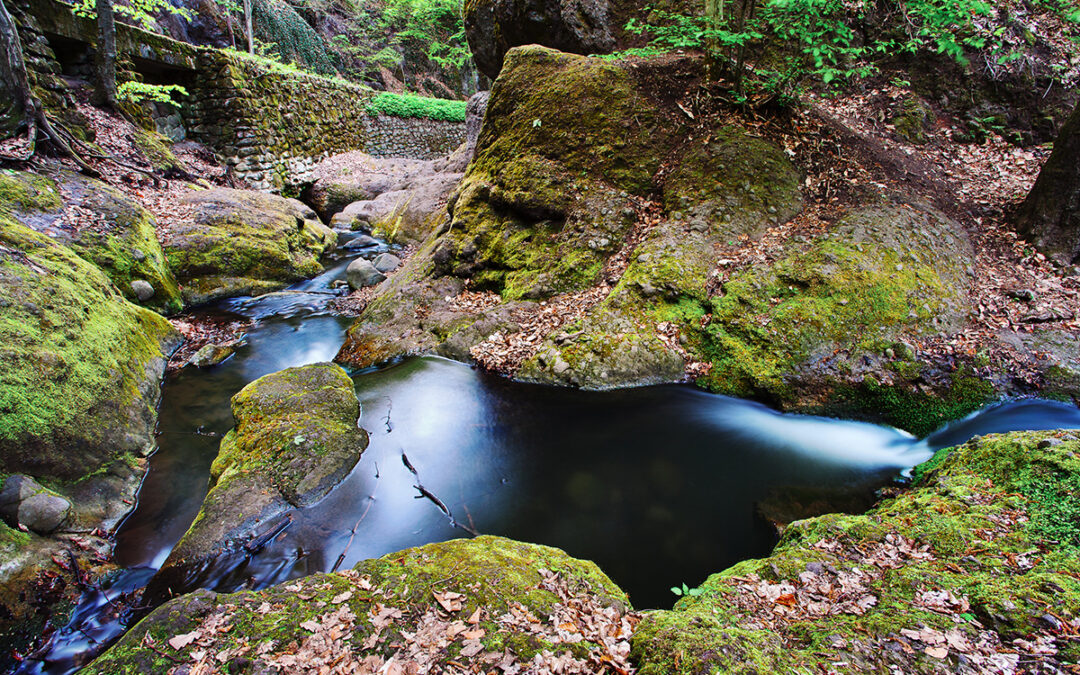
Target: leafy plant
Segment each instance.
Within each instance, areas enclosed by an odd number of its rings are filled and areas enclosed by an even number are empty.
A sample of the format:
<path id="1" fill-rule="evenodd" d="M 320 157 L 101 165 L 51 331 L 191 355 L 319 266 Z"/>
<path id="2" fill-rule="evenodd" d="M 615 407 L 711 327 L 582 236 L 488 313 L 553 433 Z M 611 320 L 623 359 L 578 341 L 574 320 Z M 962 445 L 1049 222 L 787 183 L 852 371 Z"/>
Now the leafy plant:
<path id="1" fill-rule="evenodd" d="M 179 85 L 163 85 L 149 84 L 132 80 L 120 84 L 117 88 L 117 100 L 124 102 L 129 102 L 137 104 L 144 102 L 150 102 L 174 105 L 179 105 L 173 97 L 174 95 L 187 96 L 188 92 L 185 88 Z"/>
<path id="2" fill-rule="evenodd" d="M 684 582 L 681 587 L 675 586 L 670 589 L 673 594 L 680 597 L 695 597 L 701 595 L 704 591 L 700 588 L 689 588 Z"/>
<path id="3" fill-rule="evenodd" d="M 113 7 L 116 14 L 127 19 L 132 23 L 145 30 L 153 31 L 156 26 L 154 15 L 159 12 L 165 12 L 182 17 L 190 21 L 193 15 L 187 8 L 174 6 L 167 0 L 126 0 L 125 4 L 113 2 Z M 76 15 L 92 19 L 96 18 L 95 0 L 75 0 L 72 10 Z"/>
<path id="4" fill-rule="evenodd" d="M 464 122 L 466 115 L 466 102 L 425 97 L 413 94 L 399 94 L 383 92 L 374 96 L 367 109 L 368 114 L 410 118 L 424 118 L 436 120 L 456 122 Z"/>

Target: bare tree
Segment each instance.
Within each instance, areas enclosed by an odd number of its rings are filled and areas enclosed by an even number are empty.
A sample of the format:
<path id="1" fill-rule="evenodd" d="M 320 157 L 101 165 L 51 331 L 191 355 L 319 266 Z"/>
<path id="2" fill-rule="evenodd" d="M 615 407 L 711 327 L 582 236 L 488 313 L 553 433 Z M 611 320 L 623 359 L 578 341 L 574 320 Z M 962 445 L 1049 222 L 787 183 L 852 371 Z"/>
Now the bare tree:
<path id="1" fill-rule="evenodd" d="M 50 140 L 61 152 L 73 158 L 83 171 L 94 175 L 98 173 L 71 149 L 69 142 L 57 131 L 34 94 L 29 81 L 21 43 L 16 23 L 4 4 L 4 0 L 0 0 L 0 64 L 0 77 L 12 100 L 11 112 L 15 121 L 14 135 L 25 129 L 27 140 L 25 153 L 17 156 L 1 156 L 9 160 L 26 161 L 35 154 L 38 140 Z"/>
<path id="2" fill-rule="evenodd" d="M 98 31 L 98 42 L 95 59 L 98 78 L 97 102 L 115 108 L 117 98 L 116 65 L 117 54 L 116 49 L 116 23 L 113 9 L 112 0 L 95 0 L 95 7 Z"/>
<path id="3" fill-rule="evenodd" d="M 254 53 L 254 45 L 252 13 L 252 0 L 243 0 L 243 10 L 245 25 L 245 32 L 247 43 L 247 48 L 249 53 Z"/>

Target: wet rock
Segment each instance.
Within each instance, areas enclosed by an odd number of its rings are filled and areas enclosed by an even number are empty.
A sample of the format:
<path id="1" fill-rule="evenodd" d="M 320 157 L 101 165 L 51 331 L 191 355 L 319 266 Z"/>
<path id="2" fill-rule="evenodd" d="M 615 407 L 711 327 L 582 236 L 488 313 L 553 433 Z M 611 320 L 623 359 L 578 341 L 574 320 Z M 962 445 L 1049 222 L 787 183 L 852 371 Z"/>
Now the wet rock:
<path id="1" fill-rule="evenodd" d="M 374 238 L 368 235 L 361 234 L 348 241 L 342 248 L 347 250 L 351 250 L 374 247 L 378 246 L 380 242 Z"/>
<path id="2" fill-rule="evenodd" d="M 182 199 L 194 211 L 191 220 L 175 225 L 170 229 L 166 251 L 170 267 L 182 284 L 185 301 L 194 305 L 237 295 L 254 295 L 280 289 L 289 283 L 316 275 L 323 270 L 318 260 L 322 253 L 335 245 L 337 234 L 320 222 L 312 210 L 297 200 L 252 191 L 216 188 L 191 193 Z"/>
<path id="3" fill-rule="evenodd" d="M 372 262 L 362 258 L 358 258 L 350 263 L 346 270 L 347 280 L 350 287 L 355 290 L 378 284 L 386 280 L 387 277 L 374 266 Z"/>
<path id="4" fill-rule="evenodd" d="M 226 561 L 229 553 L 250 544 L 272 527 L 288 509 L 310 505 L 328 494 L 351 470 L 368 444 L 367 434 L 357 426 L 361 410 L 351 380 L 339 366 L 323 363 L 284 370 L 261 378 L 243 388 L 231 401 L 235 427 L 223 438 L 219 452 L 211 468 L 210 490 L 196 519 L 169 556 L 147 593 L 153 597 L 190 584 L 193 571 L 210 574 L 213 561 Z"/>
<path id="5" fill-rule="evenodd" d="M 145 303 L 155 296 L 155 289 L 148 281 L 137 279 L 130 282 L 130 286 L 136 297 L 140 302 Z"/>
<path id="6" fill-rule="evenodd" d="M 616 47 L 608 0 L 557 0 L 550 2 L 540 2 L 536 0 L 468 0 L 464 7 L 465 33 L 479 70 L 493 80 L 500 74 L 507 51 L 515 47 L 535 44 L 581 55 L 608 53 Z"/>
<path id="7" fill-rule="evenodd" d="M 16 527 L 21 526 L 40 534 L 49 534 L 58 528 L 67 518 L 71 510 L 71 503 L 66 499 L 42 486 L 27 476 L 16 474 L 8 477 L 0 490 L 0 515 L 9 526 Z"/>
<path id="8" fill-rule="evenodd" d="M 211 343 L 203 346 L 189 359 L 188 364 L 200 368 L 205 368 L 221 364 L 235 353 L 237 345 L 233 344 L 215 344 Z"/>
<path id="9" fill-rule="evenodd" d="M 396 269 L 401 265 L 401 259 L 390 253 L 383 253 L 373 259 L 372 264 L 380 273 L 387 274 Z"/>

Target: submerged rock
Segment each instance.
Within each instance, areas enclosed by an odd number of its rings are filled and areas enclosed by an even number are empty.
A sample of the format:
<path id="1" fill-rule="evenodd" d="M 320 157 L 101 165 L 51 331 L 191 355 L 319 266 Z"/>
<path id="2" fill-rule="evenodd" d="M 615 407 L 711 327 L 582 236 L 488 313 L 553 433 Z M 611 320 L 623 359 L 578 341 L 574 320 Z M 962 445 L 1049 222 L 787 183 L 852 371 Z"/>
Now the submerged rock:
<path id="1" fill-rule="evenodd" d="M 813 672 L 823 661 L 839 665 L 839 672 L 1013 672 L 1022 657 L 1025 668 L 1053 670 L 1078 658 L 1078 644 L 1060 631 L 1060 623 L 1043 619 L 1049 609 L 1063 623 L 1080 618 L 1080 592 L 1074 579 L 1080 571 L 1080 526 L 1073 516 L 1080 507 L 1080 442 L 1075 431 L 991 435 L 939 453 L 916 470 L 916 486 L 884 501 L 865 516 L 829 515 L 792 523 L 770 557 L 742 562 L 705 580 L 699 594 L 680 600 L 673 610 L 648 613 L 634 635 L 632 656 L 642 675 L 726 672 L 749 668 L 759 672 Z"/>
<path id="2" fill-rule="evenodd" d="M 202 590 L 171 601 L 155 610 L 89 667 L 86 672 L 117 675 L 164 671 L 175 665 L 168 657 L 186 660 L 190 651 L 205 650 L 207 659 L 233 664 L 228 654 L 244 653 L 246 666 L 254 672 L 314 668 L 333 662 L 346 667 L 363 662 L 375 672 L 391 660 L 420 672 L 449 672 L 452 667 L 484 666 L 484 672 L 503 662 L 506 672 L 533 662 L 553 666 L 548 660 L 566 652 L 577 672 L 591 672 L 592 664 L 616 662 L 625 667 L 625 645 L 636 617 L 627 616 L 628 598 L 593 563 L 575 559 L 558 549 L 488 536 L 431 544 L 360 562 L 355 568 L 341 573 L 317 574 L 260 591 L 221 595 Z M 179 635 L 193 638 L 176 648 L 169 643 Z M 227 631 L 207 630 L 209 625 L 230 625 Z"/>
<path id="3" fill-rule="evenodd" d="M 224 437 L 217 457 L 211 467 L 210 490 L 197 517 L 150 584 L 150 597 L 167 594 L 169 589 L 188 588 L 189 575 L 205 572 L 215 559 L 252 542 L 289 509 L 307 506 L 327 495 L 353 468 L 368 443 L 367 433 L 358 427 L 360 408 L 351 380 L 339 366 L 324 363 L 283 370 L 252 382 L 233 397 L 231 406 L 236 426 Z"/>
<path id="4" fill-rule="evenodd" d="M 316 275 L 323 270 L 318 260 L 322 253 L 335 245 L 337 234 L 319 221 L 315 213 L 299 201 L 253 191 L 216 188 L 189 193 L 182 201 L 193 209 L 191 220 L 174 226 L 169 231 L 165 248 L 169 265 L 181 283 L 185 301 L 195 305 L 226 297 L 257 294 L 280 289 L 290 283 Z"/>
<path id="5" fill-rule="evenodd" d="M 166 263 L 164 254 L 156 234 L 156 225 L 150 213 L 118 190 L 100 181 L 63 170 L 45 176 L 24 172 L 0 172 L 0 212 L 5 212 L 26 226 L 50 236 L 102 270 L 124 296 L 131 300 L 166 313 L 179 311 L 183 305 L 177 282 Z M 144 293 L 147 286 L 153 291 L 149 296 Z"/>
<path id="6" fill-rule="evenodd" d="M 211 343 L 203 346 L 188 360 L 188 364 L 200 368 L 206 368 L 221 364 L 235 353 L 237 346 L 236 344 L 217 344 Z"/>

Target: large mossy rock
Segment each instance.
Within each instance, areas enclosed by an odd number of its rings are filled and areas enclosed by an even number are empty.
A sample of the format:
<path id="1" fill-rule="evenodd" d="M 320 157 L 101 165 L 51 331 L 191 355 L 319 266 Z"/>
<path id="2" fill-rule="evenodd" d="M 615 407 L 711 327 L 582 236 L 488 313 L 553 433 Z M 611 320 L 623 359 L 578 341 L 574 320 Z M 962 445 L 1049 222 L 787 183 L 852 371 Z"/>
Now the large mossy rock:
<path id="1" fill-rule="evenodd" d="M 321 363 L 279 371 L 252 382 L 233 397 L 231 405 L 236 426 L 222 439 L 218 455 L 211 467 L 210 490 L 194 522 L 171 553 L 152 584 L 156 588 L 181 588 L 186 574 L 200 572 L 217 558 L 251 542 L 287 510 L 307 506 L 327 495 L 354 467 L 368 443 L 367 433 L 358 427 L 360 407 L 351 379 L 338 365 Z"/>
<path id="2" fill-rule="evenodd" d="M 633 657 L 642 675 L 730 672 L 816 672 L 824 662 L 836 673 L 1016 672 L 1019 662 L 1032 671 L 1053 672 L 1063 663 L 1076 663 L 1080 650 L 1071 628 L 1080 618 L 1080 443 L 1077 432 L 1056 431 L 987 436 L 941 452 L 916 470 L 917 484 L 862 516 L 828 515 L 791 524 L 770 558 L 742 562 L 705 580 L 701 594 L 680 600 L 672 611 L 651 612 L 639 625 L 633 639 Z"/>
<path id="3" fill-rule="evenodd" d="M 464 174 L 438 172 L 413 177 L 393 186 L 392 190 L 378 194 L 373 199 L 354 202 L 350 204 L 341 212 L 335 215 L 331 223 L 335 227 L 348 227 L 354 230 L 365 230 L 387 241 L 400 244 L 420 244 L 447 218 L 446 207 L 449 199 Z"/>
<path id="4" fill-rule="evenodd" d="M 154 432 L 160 380 L 168 352 L 179 342 L 178 335 L 160 315 L 127 302 L 100 269 L 45 235 L 27 227 L 0 212 L 0 470 L 73 482 L 117 463 L 129 474 L 131 458 L 147 454 L 154 446 Z"/>
<path id="5" fill-rule="evenodd" d="M 118 190 L 102 182 L 67 171 L 59 171 L 46 175 L 4 170 L 0 172 L 0 209 L 25 225 L 48 235 L 71 249 L 81 257 L 101 268 L 125 297 L 131 301 L 167 313 L 179 311 L 183 305 L 177 282 L 167 265 L 156 232 L 156 224 L 151 214 Z M 144 300 L 138 297 L 136 290 L 140 282 L 148 283 L 154 294 Z"/>
<path id="6" fill-rule="evenodd" d="M 633 198 L 654 191 L 654 177 L 680 126 L 628 66 L 529 45 L 509 52 L 505 68 L 493 88 L 476 153 L 453 203 L 451 231 L 441 241 L 434 258 L 440 273 L 471 279 L 474 288 L 495 290 L 508 299 L 541 298 L 557 293 L 587 288 L 597 283 L 604 262 L 618 250 L 635 217 Z"/>
<path id="7" fill-rule="evenodd" d="M 479 70 L 493 80 L 500 74 L 506 54 L 511 48 L 534 44 L 582 55 L 610 53 L 616 47 L 615 32 L 608 0 L 557 0 L 553 2 L 540 0 L 467 0 L 464 5 L 465 34 Z"/>
<path id="8" fill-rule="evenodd" d="M 297 200 L 252 191 L 223 188 L 191 192 L 182 201 L 191 208 L 191 220 L 170 227 L 163 242 L 169 266 L 181 284 L 184 300 L 193 306 L 226 297 L 257 294 L 277 290 L 290 283 L 319 274 L 323 270 L 318 260 L 321 254 L 336 243 L 336 234 L 320 222 L 313 211 Z"/>
<path id="9" fill-rule="evenodd" d="M 219 595 L 204 590 L 178 598 L 155 610 L 85 671 L 114 675 L 166 671 L 180 663 L 196 663 L 191 655 L 203 651 L 202 657 L 228 671 L 244 662 L 251 672 L 293 672 L 337 664 L 343 672 L 375 672 L 392 658 L 402 672 L 448 672 L 457 668 L 507 671 L 569 652 L 579 673 L 613 662 L 608 649 L 626 640 L 628 598 L 591 562 L 574 559 L 558 549 L 488 536 L 416 547 L 363 562 L 347 572 L 315 575 L 261 591 Z M 174 649 L 168 642 L 178 636 L 191 636 L 180 648 Z M 363 663 L 371 670 L 349 670 Z"/>

